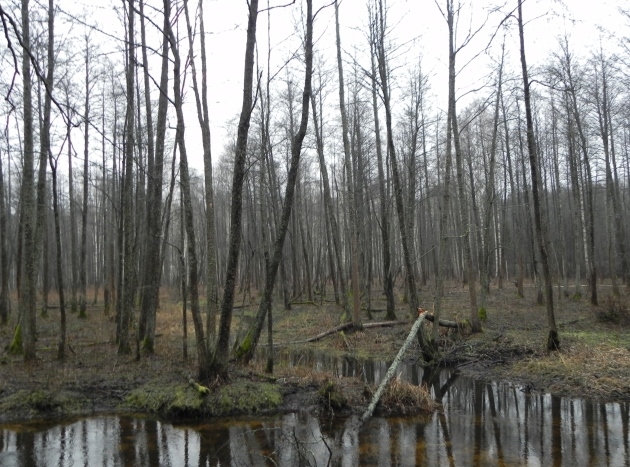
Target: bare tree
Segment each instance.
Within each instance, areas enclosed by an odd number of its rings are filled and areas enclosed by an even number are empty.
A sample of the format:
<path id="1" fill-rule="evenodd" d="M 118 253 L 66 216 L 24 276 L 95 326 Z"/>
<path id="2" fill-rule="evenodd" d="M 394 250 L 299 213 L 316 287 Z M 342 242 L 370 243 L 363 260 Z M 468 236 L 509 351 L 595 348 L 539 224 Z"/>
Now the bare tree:
<path id="1" fill-rule="evenodd" d="M 542 207 L 540 201 L 540 195 L 538 163 L 530 97 L 530 87 L 531 83 L 528 76 L 525 48 L 522 9 L 522 0 L 518 0 L 518 23 L 520 46 L 520 51 L 527 127 L 527 142 L 531 172 L 532 194 L 534 206 L 534 214 L 536 237 L 538 244 L 542 265 L 545 285 L 545 294 L 547 314 L 547 321 L 549 330 L 547 344 L 549 350 L 559 350 L 560 343 L 554 314 L 552 280 L 549 266 L 548 255 L 547 235 L 543 225 Z"/>
<path id="2" fill-rule="evenodd" d="M 253 323 L 243 341 L 235 352 L 237 359 L 243 363 L 248 363 L 253 357 L 262 329 L 266 315 L 271 306 L 272 295 L 279 266 L 282 259 L 282 252 L 292 210 L 303 142 L 307 129 L 311 91 L 313 53 L 312 48 L 313 24 L 312 0 L 307 0 L 305 51 L 305 74 L 300 125 L 297 133 L 292 137 L 291 146 L 291 159 L 287 179 L 280 223 L 277 227 L 272 258 L 267 267 L 265 285 L 258 310 Z"/>
<path id="3" fill-rule="evenodd" d="M 198 120 L 201 127 L 204 165 L 205 196 L 206 242 L 207 269 L 206 292 L 207 303 L 206 307 L 207 315 L 206 332 L 209 351 L 212 338 L 216 332 L 216 320 L 218 312 L 218 296 L 216 271 L 217 267 L 214 198 L 213 188 L 210 122 L 209 117 L 207 83 L 206 77 L 207 73 L 207 67 L 203 13 L 203 1 L 199 0 L 200 45 L 202 73 L 201 90 L 201 96 L 198 82 L 194 56 L 193 35 L 188 8 L 188 1 L 184 0 L 184 5 L 189 41 L 189 58 L 192 69 L 193 84 Z"/>
<path id="4" fill-rule="evenodd" d="M 464 257 L 466 280 L 469 289 L 470 309 L 469 313 L 472 332 L 481 332 L 481 327 L 477 306 L 476 277 L 472 262 L 470 225 L 469 221 L 470 215 L 465 185 L 463 165 L 463 156 L 461 146 L 459 125 L 456 107 L 455 85 L 456 75 L 456 56 L 472 39 L 477 32 L 469 33 L 460 45 L 455 44 L 456 20 L 460 11 L 460 7 L 455 8 L 453 0 L 446 0 L 446 12 L 441 11 L 447 23 L 449 32 L 449 80 L 448 111 L 451 121 L 450 129 L 447 138 L 452 138 L 454 147 L 461 222 Z M 451 145 L 447 142 L 447 153 Z"/>
<path id="5" fill-rule="evenodd" d="M 361 329 L 360 304 L 358 242 L 358 235 L 356 207 L 356 202 L 354 192 L 353 165 L 351 158 L 351 154 L 350 143 L 348 137 L 348 122 L 346 110 L 345 95 L 345 89 L 341 51 L 341 42 L 339 28 L 339 8 L 337 0 L 335 0 L 335 14 L 336 36 L 337 60 L 339 83 L 339 104 L 342 126 L 342 134 L 345 169 L 346 185 L 350 230 L 350 238 L 351 272 L 353 304 L 352 319 L 354 325 L 357 329 Z"/>
<path id="6" fill-rule="evenodd" d="M 8 324 L 9 312 L 9 260 L 7 244 L 7 212 L 5 196 L 5 189 L 4 174 L 2 161 L 0 158 L 0 263 L 1 284 L 0 287 L 0 324 L 4 325 Z"/>
<path id="7" fill-rule="evenodd" d="M 59 192 L 57 174 L 58 157 L 56 158 L 49 151 L 48 156 L 52 177 L 53 203 L 54 225 L 55 234 L 56 256 L 57 287 L 59 298 L 60 320 L 60 328 L 57 349 L 57 359 L 61 361 L 65 360 L 66 354 L 66 336 L 67 332 L 65 292 L 63 274 L 63 253 L 62 248 L 60 220 Z"/>
<path id="8" fill-rule="evenodd" d="M 384 291 L 386 298 L 386 318 L 389 320 L 396 320 L 394 296 L 394 285 L 392 267 L 390 236 L 389 200 L 387 194 L 385 176 L 384 164 L 382 152 L 382 143 L 378 110 L 377 93 L 377 76 L 374 50 L 372 50 L 371 57 L 371 71 L 372 75 L 371 84 L 372 102 L 374 117 L 375 139 L 378 173 L 378 178 L 380 205 L 380 220 L 379 224 L 381 233 L 383 270 L 383 281 Z M 374 48 L 374 38 L 371 39 L 372 48 Z"/>
<path id="9" fill-rule="evenodd" d="M 314 131 L 316 140 L 316 144 L 321 176 L 322 180 L 326 219 L 328 234 L 332 239 L 334 257 L 339 273 L 339 283 L 341 295 L 341 303 L 344 314 L 349 316 L 350 312 L 349 308 L 346 281 L 343 266 L 343 260 L 341 254 L 342 249 L 339 228 L 337 220 L 334 211 L 329 178 L 325 160 L 323 135 L 322 130 L 323 123 L 320 122 L 323 98 L 322 91 L 321 72 L 320 75 L 320 86 L 318 92 L 313 92 L 311 98 Z M 319 110 L 316 100 L 317 96 L 319 99 Z M 335 267 L 331 267 L 331 272 L 334 274 Z"/>
<path id="10" fill-rule="evenodd" d="M 561 44 L 562 55 L 560 59 L 562 69 L 561 74 L 567 94 L 570 108 L 574 122 L 576 127 L 583 158 L 585 183 L 582 185 L 585 192 L 586 202 L 585 208 L 587 224 L 584 226 L 587 230 L 586 237 L 587 267 L 589 268 L 589 286 L 591 294 L 591 302 L 594 306 L 598 304 L 597 292 L 597 272 L 595 254 L 595 226 L 593 200 L 592 174 L 590 156 L 588 150 L 588 143 L 582 115 L 578 106 L 578 101 L 577 92 L 579 84 L 574 74 L 574 69 L 573 56 L 569 50 L 568 39 L 565 35 L 564 40 Z"/>
<path id="11" fill-rule="evenodd" d="M 32 98 L 31 65 L 29 54 L 30 40 L 29 0 L 22 0 L 21 8 L 23 52 L 22 57 L 22 67 L 24 124 L 23 135 L 24 142 L 23 153 L 23 171 L 22 176 L 21 199 L 23 210 L 23 216 L 21 220 L 23 235 L 23 263 L 24 261 L 22 284 L 19 297 L 19 323 L 15 334 L 22 333 L 22 349 L 15 349 L 23 352 L 25 361 L 33 361 L 36 357 L 36 267 L 36 217 L 37 209 L 34 188 L 34 140 Z"/>
<path id="12" fill-rule="evenodd" d="M 387 138 L 387 150 L 391 166 L 394 189 L 394 196 L 401 238 L 406 279 L 409 295 L 410 316 L 416 316 L 419 303 L 409 242 L 406 218 L 405 207 L 403 196 L 403 189 L 394 142 L 391 105 L 389 65 L 385 47 L 386 33 L 386 10 L 383 0 L 377 0 L 374 4 L 369 26 L 374 29 L 372 36 L 374 50 L 376 57 L 380 92 L 385 111 Z M 421 326 L 417 335 L 425 361 L 434 361 L 436 357 L 436 349 L 427 339 L 425 335 L 424 326 Z"/>
<path id="13" fill-rule="evenodd" d="M 136 60 L 135 55 L 135 0 L 128 0 L 128 25 L 127 48 L 128 58 L 126 70 L 126 103 L 124 153 L 124 163 L 123 186 L 121 195 L 122 205 L 122 223 L 121 228 L 123 232 L 122 245 L 123 254 L 122 273 L 122 286 L 119 298 L 120 302 L 118 346 L 119 355 L 131 354 L 131 349 L 129 332 L 132 318 L 135 293 L 135 249 L 133 205 L 133 180 L 135 128 L 134 81 Z"/>
<path id="14" fill-rule="evenodd" d="M 161 242 L 157 241 L 161 236 L 162 230 L 162 190 L 166 127 L 168 104 L 168 40 L 166 32 L 170 18 L 164 11 L 163 26 L 164 33 L 161 52 L 162 57 L 159 90 L 157 121 L 156 131 L 153 130 L 152 108 L 149 81 L 148 62 L 146 42 L 145 23 L 143 14 L 144 8 L 144 1 L 140 0 L 142 53 L 148 140 L 147 177 L 147 200 L 146 204 L 147 216 L 143 287 L 138 333 L 138 339 L 141 343 L 142 349 L 149 353 L 154 353 L 156 318 L 159 299 L 159 289 L 161 274 Z"/>
<path id="15" fill-rule="evenodd" d="M 85 35 L 85 104 L 84 125 L 84 146 L 82 207 L 81 214 L 81 233 L 80 256 L 79 272 L 80 280 L 79 317 L 86 318 L 87 300 L 87 272 L 86 268 L 87 254 L 88 187 L 89 177 L 89 147 L 90 109 L 90 97 L 92 88 L 95 84 L 90 75 L 91 55 L 89 40 L 89 35 Z"/>
<path id="16" fill-rule="evenodd" d="M 221 307 L 218 335 L 213 358 L 211 372 L 216 375 L 226 376 L 228 349 L 238 263 L 240 249 L 242 225 L 242 192 L 245 175 L 245 168 L 248 134 L 253 106 L 253 84 L 254 54 L 256 38 L 256 27 L 258 11 L 258 0 L 251 0 L 249 4 L 249 13 L 245 56 L 244 75 L 243 102 L 238 126 L 232 185 L 232 196 L 230 216 L 230 232 L 224 291 Z"/>
<path id="17" fill-rule="evenodd" d="M 485 309 L 487 296 L 489 289 L 490 276 L 489 272 L 490 266 L 490 240 L 492 208 L 495 202 L 496 195 L 495 186 L 495 173 L 499 119 L 500 103 L 502 91 L 502 87 L 504 56 L 504 42 L 502 45 L 502 55 L 498 70 L 497 85 L 494 109 L 494 114 L 492 130 L 492 137 L 490 151 L 490 158 L 488 162 L 488 176 L 486 184 L 486 189 L 484 205 L 483 228 L 481 247 L 482 251 L 480 265 L 480 309 Z"/>
<path id="18" fill-rule="evenodd" d="M 170 47 L 174 58 L 173 75 L 173 81 L 175 108 L 177 116 L 176 142 L 180 153 L 180 180 L 184 211 L 184 220 L 186 232 L 188 263 L 188 291 L 196 339 L 198 360 L 198 378 L 202 381 L 208 380 L 210 376 L 210 361 L 208 348 L 205 339 L 203 322 L 200 311 L 198 291 L 198 263 L 196 247 L 196 238 L 193 220 L 193 211 L 187 153 L 185 142 L 185 132 L 181 83 L 181 63 L 177 39 L 171 27 L 169 22 L 165 22 Z M 164 15 L 170 15 L 170 0 L 164 0 Z"/>

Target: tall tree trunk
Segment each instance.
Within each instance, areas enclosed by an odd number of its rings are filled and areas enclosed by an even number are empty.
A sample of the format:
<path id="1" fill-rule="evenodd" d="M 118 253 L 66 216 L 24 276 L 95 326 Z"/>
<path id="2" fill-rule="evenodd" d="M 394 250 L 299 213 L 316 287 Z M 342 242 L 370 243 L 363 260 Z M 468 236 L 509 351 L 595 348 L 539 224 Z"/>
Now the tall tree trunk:
<path id="1" fill-rule="evenodd" d="M 571 117 L 567 93 L 565 93 L 565 107 L 567 111 L 567 128 L 568 158 L 571 187 L 573 213 L 572 213 L 574 236 L 574 264 L 575 284 L 573 298 L 580 298 L 582 295 L 581 280 L 581 265 L 583 254 L 583 244 L 580 240 L 580 233 L 582 232 L 581 201 L 581 192 L 577 168 L 578 164 L 577 158 L 575 152 L 575 140 L 573 120 Z"/>
<path id="2" fill-rule="evenodd" d="M 172 53 L 174 58 L 173 78 L 175 108 L 177 116 L 176 142 L 180 153 L 180 177 L 185 215 L 185 225 L 187 240 L 188 266 L 188 276 L 189 280 L 188 289 L 192 316 L 196 339 L 198 360 L 198 378 L 202 381 L 207 381 L 210 376 L 210 362 L 208 349 L 204 335 L 204 328 L 199 305 L 198 286 L 198 265 L 191 193 L 187 154 L 185 142 L 185 132 L 181 83 L 181 64 L 177 40 L 169 22 L 166 27 Z M 164 0 L 164 12 L 170 12 L 170 0 Z"/>
<path id="3" fill-rule="evenodd" d="M 375 141 L 377 158 L 380 207 L 380 226 L 382 246 L 383 274 L 383 279 L 384 293 L 386 297 L 386 319 L 391 320 L 396 320 L 394 294 L 394 287 L 392 273 L 390 242 L 390 226 L 389 211 L 388 207 L 389 201 L 386 194 L 385 181 L 385 175 L 383 163 L 382 146 L 379 118 L 378 114 L 376 65 L 374 58 L 374 52 L 371 55 L 371 69 L 372 73 L 371 88 L 375 130 Z"/>
<path id="4" fill-rule="evenodd" d="M 615 221 L 615 234 L 620 256 L 622 282 L 627 284 L 628 276 L 628 255 L 625 242 L 626 236 L 623 215 L 623 209 L 621 205 L 618 180 L 617 169 L 615 158 L 615 139 L 611 135 L 610 142 L 610 158 L 613 183 L 612 197 Z M 609 95 L 608 103 L 606 107 L 607 111 L 605 117 L 608 121 L 609 132 L 613 133 L 611 102 Z"/>
<path id="5" fill-rule="evenodd" d="M 484 204 L 484 211 L 482 241 L 482 250 L 480 266 L 480 308 L 485 309 L 487 305 L 487 296 L 489 288 L 490 250 L 489 246 L 491 227 L 491 217 L 495 201 L 496 193 L 494 188 L 498 130 L 499 124 L 499 114 L 502 84 L 504 49 L 503 43 L 501 61 L 499 67 L 493 125 L 492 138 L 490 152 L 490 159 L 488 165 L 488 178 L 486 184 L 486 193 Z"/>
<path id="6" fill-rule="evenodd" d="M 322 177 L 324 197 L 325 209 L 333 246 L 334 256 L 339 273 L 339 284 L 341 295 L 341 302 L 343 313 L 348 316 L 350 314 L 345 276 L 343 268 L 343 260 L 341 254 L 342 247 L 341 244 L 339 227 L 335 216 L 328 174 L 324 154 L 324 143 L 319 119 L 321 114 L 318 114 L 314 93 L 312 94 L 311 100 L 314 128 L 320 171 Z M 334 268 L 330 270 L 334 275 Z M 322 90 L 320 88 L 320 100 Z M 320 110 L 321 108 L 321 99 L 320 101 Z"/>
<path id="7" fill-rule="evenodd" d="M 119 317 L 120 321 L 120 332 L 118 338 L 118 355 L 124 355 L 132 353 L 129 334 L 133 312 L 133 308 L 135 293 L 135 258 L 134 235 L 133 200 L 133 178 L 135 136 L 134 81 L 136 60 L 135 55 L 135 35 L 134 31 L 135 21 L 135 0 L 128 0 L 128 59 L 126 73 L 126 104 L 124 152 L 124 166 L 123 185 L 121 197 L 122 203 L 123 254 L 122 289 L 120 294 L 121 306 Z"/>
<path id="8" fill-rule="evenodd" d="M 298 133 L 292 137 L 290 166 L 288 172 L 284 199 L 280 224 L 277 226 L 277 230 L 272 259 L 266 272 L 265 287 L 256 316 L 247 334 L 235 352 L 238 360 L 243 363 L 248 363 L 253 357 L 262 329 L 266 315 L 271 307 L 272 294 L 278 270 L 282 257 L 284 242 L 292 210 L 303 140 L 306 134 L 309 112 L 309 106 L 311 94 L 312 64 L 313 60 L 312 41 L 313 30 L 312 17 L 312 0 L 307 0 L 306 32 L 305 45 L 305 76 L 302 100 L 301 119 Z"/>
<path id="9" fill-rule="evenodd" d="M 67 332 L 66 325 L 66 312 L 65 293 L 63 275 L 63 257 L 61 237 L 60 216 L 60 210 L 58 196 L 57 169 L 57 158 L 56 160 L 49 151 L 48 157 L 52 175 L 53 207 L 55 235 L 57 289 L 59 298 L 60 320 L 60 328 L 57 346 L 57 359 L 61 361 L 65 360 L 66 354 L 66 336 Z"/>
<path id="10" fill-rule="evenodd" d="M 409 247 L 409 242 L 403 197 L 403 191 L 394 142 L 389 83 L 389 73 L 385 47 L 385 26 L 386 20 L 382 0 L 378 0 L 375 6 L 379 12 L 375 12 L 371 27 L 373 28 L 372 37 L 377 58 L 378 75 L 380 79 L 381 92 L 386 115 L 387 149 L 392 170 L 392 175 L 394 187 L 394 194 L 402 245 L 407 287 L 409 292 L 409 300 L 410 316 L 417 316 L 417 312 L 419 303 L 414 274 L 414 270 Z M 424 326 L 421 326 L 418 334 L 418 338 L 423 354 L 424 359 L 429 362 L 436 359 L 436 349 L 427 339 L 425 335 Z"/>
<path id="11" fill-rule="evenodd" d="M 468 199 L 466 194 L 463 164 L 463 156 L 461 148 L 458 120 L 456 108 L 455 83 L 455 62 L 457 52 L 454 41 L 455 40 L 454 7 L 452 0 L 447 0 L 447 21 L 449 29 L 449 112 L 451 116 L 451 129 L 455 154 L 456 169 L 459 198 L 460 214 L 463 233 L 463 249 L 466 280 L 469 290 L 471 332 L 481 332 L 481 324 L 478 315 L 476 289 L 476 277 L 472 262 L 471 242 Z"/>
<path id="12" fill-rule="evenodd" d="M 358 250 L 358 237 L 354 188 L 350 143 L 348 137 L 349 128 L 346 110 L 344 81 L 342 60 L 341 55 L 341 42 L 339 28 L 339 8 L 337 0 L 335 0 L 336 47 L 337 53 L 337 62 L 339 82 L 339 103 L 342 125 L 342 133 L 347 194 L 349 215 L 350 237 L 351 275 L 353 304 L 352 310 L 352 319 L 355 328 L 360 329 L 362 325 L 360 313 L 359 265 Z"/>
<path id="13" fill-rule="evenodd" d="M 50 139 L 52 92 L 53 83 L 54 61 L 54 7 L 53 2 L 49 0 L 47 58 L 47 72 L 44 84 L 47 90 L 44 99 L 44 112 L 40 138 L 40 146 L 38 176 L 36 192 L 37 197 L 36 202 L 37 209 L 36 213 L 35 242 L 34 249 L 35 267 L 35 271 L 40 270 L 40 260 L 43 245 L 47 242 L 47 214 L 49 206 L 47 200 L 46 170 L 48 154 L 50 150 Z M 48 293 L 47 258 L 44 261 L 43 279 L 44 285 L 44 291 L 43 296 L 44 302 L 44 306 L 47 306 Z M 43 314 L 47 313 L 47 308 L 43 308 Z M 45 247 L 44 254 L 47 254 Z"/>
<path id="14" fill-rule="evenodd" d="M 161 275 L 161 244 L 158 240 L 162 233 L 162 192 L 166 126 L 168 105 L 168 37 L 164 34 L 162 46 L 162 56 L 158 105 L 157 124 L 155 134 L 153 128 L 152 109 L 149 82 L 148 64 L 144 20 L 142 15 L 141 24 L 142 53 L 144 68 L 145 101 L 147 120 L 148 153 L 147 162 L 147 200 L 146 204 L 147 216 L 145 254 L 145 263 L 138 336 L 142 349 L 150 354 L 155 351 L 154 344 L 155 339 L 156 315 L 159 304 L 159 290 Z M 163 17 L 163 27 L 166 32 L 170 18 L 170 11 L 164 10 Z M 143 16 L 144 1 L 140 0 L 140 11 Z"/>
<path id="15" fill-rule="evenodd" d="M 549 329 L 547 344 L 548 350 L 558 350 L 560 343 L 554 313 L 552 284 L 547 251 L 547 235 L 544 229 L 540 201 L 540 192 L 538 176 L 538 159 L 535 142 L 530 96 L 530 87 L 525 52 L 522 10 L 522 0 L 518 0 L 518 22 L 520 45 L 520 55 L 522 70 L 527 127 L 527 140 L 531 173 L 532 191 L 534 206 L 534 213 L 536 236 L 540 253 L 544 278 L 548 327 Z"/>
<path id="16" fill-rule="evenodd" d="M 89 134 L 90 88 L 89 69 L 90 59 L 88 38 L 86 35 L 85 66 L 85 104 L 84 127 L 84 144 L 83 185 L 83 189 L 81 219 L 81 235 L 79 272 L 80 280 L 79 318 L 86 318 L 87 300 L 87 272 L 86 268 L 87 252 L 87 228 L 88 206 L 88 189 L 89 167 Z"/>
<path id="17" fill-rule="evenodd" d="M 251 0 L 249 4 L 249 13 L 245 57 L 244 73 L 243 102 L 238 126 L 232 186 L 230 221 L 230 232 L 223 299 L 221 305 L 219 328 L 212 364 L 211 372 L 215 375 L 225 377 L 227 370 L 227 358 L 235 289 L 242 230 L 242 191 L 245 175 L 245 168 L 248 134 L 253 106 L 253 88 L 254 54 L 256 38 L 256 27 L 258 11 L 258 0 Z"/>
<path id="18" fill-rule="evenodd" d="M 0 157 L 0 272 L 1 276 L 0 297 L 0 324 L 5 326 L 8 322 L 9 314 L 9 258 L 7 244 L 7 211 L 5 197 L 5 187 L 3 165 L 2 157 Z"/>
<path id="19" fill-rule="evenodd" d="M 610 144 L 609 145 L 610 135 L 609 122 L 608 118 L 609 110 L 607 64 L 603 57 L 603 53 L 600 52 L 599 63 L 601 67 L 601 76 L 596 76 L 596 84 L 595 95 L 600 133 L 603 145 L 605 159 L 606 193 L 607 228 L 608 236 L 608 247 L 609 265 L 613 294 L 617 296 L 620 294 L 617 280 L 615 254 L 615 237 L 621 234 L 621 229 L 615 227 L 615 221 L 619 216 L 619 208 L 612 171 Z M 622 263 L 625 261 L 625 245 L 617 239 L 617 243 L 622 246 L 620 253 L 622 264 L 622 269 L 626 266 Z M 599 88 L 600 84 L 598 79 L 601 79 L 601 92 Z"/>
<path id="20" fill-rule="evenodd" d="M 70 220 L 70 235 L 71 249 L 70 254 L 71 258 L 71 299 L 70 308 L 72 313 L 77 312 L 77 286 L 79 269 L 78 264 L 77 251 L 76 212 L 76 207 L 74 191 L 73 159 L 73 152 L 71 135 L 72 123 L 68 118 L 66 124 L 68 151 L 68 189 Z M 66 89 L 66 103 L 69 109 L 71 105 L 68 93 L 68 89 Z"/>
<path id="21" fill-rule="evenodd" d="M 23 209 L 23 218 L 21 219 L 23 231 L 23 273 L 22 284 L 19 299 L 19 328 L 17 332 L 22 331 L 22 350 L 25 361 L 34 361 L 36 357 L 36 281 L 37 277 L 36 268 L 36 215 L 37 209 L 34 188 L 34 137 L 32 107 L 32 100 L 31 67 L 28 52 L 30 48 L 29 0 L 22 0 L 21 5 L 22 32 L 23 46 L 22 63 L 24 126 L 23 135 L 24 141 L 21 198 Z"/>
<path id="22" fill-rule="evenodd" d="M 572 107 L 573 116 L 575 121 L 582 150 L 585 173 L 585 179 L 583 185 L 585 191 L 586 199 L 587 235 L 587 250 L 590 261 L 586 261 L 589 268 L 589 286 L 591 294 L 591 304 L 598 305 L 597 290 L 597 278 L 596 261 L 594 255 L 595 236 L 594 233 L 594 222 L 593 191 L 592 174 L 586 136 L 583 128 L 582 117 L 579 112 L 575 86 L 577 85 L 572 76 L 572 68 L 571 57 L 568 48 L 568 43 L 563 45 L 565 57 L 567 85 Z"/>
<path id="23" fill-rule="evenodd" d="M 108 213 L 109 185 L 107 181 L 106 148 L 105 113 L 105 84 L 103 84 L 102 99 L 101 125 L 102 129 L 101 140 L 101 195 L 102 217 L 103 232 L 102 255 L 103 293 L 104 313 L 107 317 L 109 313 L 111 304 L 111 295 L 112 291 L 110 287 L 109 277 L 110 263 L 109 265 L 110 257 L 108 253 L 112 239 L 110 235 L 110 227 L 108 221 Z"/>
<path id="24" fill-rule="evenodd" d="M 203 0 L 199 0 L 198 6 L 199 10 L 202 78 L 200 95 L 194 56 L 193 37 L 188 9 L 188 1 L 184 0 L 184 4 L 188 30 L 190 57 L 189 57 L 192 68 L 193 84 L 198 120 L 201 128 L 202 138 L 204 169 L 206 220 L 206 266 L 207 270 L 206 287 L 206 296 L 207 300 L 206 311 L 207 315 L 206 332 L 209 351 L 211 343 L 216 332 L 216 321 L 218 313 L 218 305 L 216 239 L 212 166 L 211 143 L 207 89 L 207 66 L 205 42 L 205 32 L 203 16 Z"/>

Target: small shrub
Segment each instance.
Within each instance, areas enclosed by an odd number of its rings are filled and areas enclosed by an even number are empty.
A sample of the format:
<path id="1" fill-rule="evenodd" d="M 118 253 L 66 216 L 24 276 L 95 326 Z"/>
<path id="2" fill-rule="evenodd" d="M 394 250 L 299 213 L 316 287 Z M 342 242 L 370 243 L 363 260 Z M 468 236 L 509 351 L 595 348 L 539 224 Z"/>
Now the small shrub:
<path id="1" fill-rule="evenodd" d="M 481 321 L 486 321 L 487 319 L 487 312 L 486 308 L 482 307 L 478 309 L 478 316 Z"/>
<path id="2" fill-rule="evenodd" d="M 603 323 L 610 323 L 618 325 L 626 326 L 630 325 L 630 305 L 627 300 L 617 297 L 607 297 L 602 308 L 597 315 L 598 320 Z"/>
<path id="3" fill-rule="evenodd" d="M 386 389 L 379 403 L 380 407 L 386 412 L 392 414 L 408 414 L 426 411 L 432 411 L 436 408 L 436 404 L 431 397 L 430 392 L 425 385 L 414 385 L 398 378 L 395 378 Z"/>

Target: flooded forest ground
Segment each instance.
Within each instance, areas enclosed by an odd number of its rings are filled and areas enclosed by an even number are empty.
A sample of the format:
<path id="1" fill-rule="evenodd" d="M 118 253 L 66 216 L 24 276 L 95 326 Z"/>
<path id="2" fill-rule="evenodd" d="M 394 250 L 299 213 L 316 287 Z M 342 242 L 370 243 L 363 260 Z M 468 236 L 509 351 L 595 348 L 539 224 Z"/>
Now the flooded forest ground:
<path id="1" fill-rule="evenodd" d="M 375 388 L 356 377 L 342 377 L 329 367 L 315 368 L 299 355 L 312 353 L 391 362 L 411 329 L 411 321 L 394 326 L 370 328 L 362 332 L 332 334 L 315 342 L 287 344 L 305 340 L 339 324 L 340 308 L 332 302 L 294 303 L 291 310 L 282 310 L 277 302 L 274 312 L 274 340 L 276 359 L 273 376 L 265 374 L 264 348 L 261 344 L 261 357 L 247 367 L 234 367 L 229 384 L 210 385 L 211 395 L 202 402 L 189 379 L 196 373 L 194 333 L 189 319 L 187 360 L 183 356 L 182 305 L 178 297 L 164 289 L 157 321 L 156 354 L 150 357 L 118 356 L 115 341 L 115 320 L 113 314 L 105 315 L 102 306 L 92 306 L 85 320 L 71 314 L 68 320 L 69 354 L 65 362 L 56 361 L 56 344 L 59 327 L 59 310 L 50 308 L 46 317 L 38 316 L 38 361 L 26 366 L 21 357 L 0 352 L 0 423 L 28 419 L 109 413 L 146 412 L 175 417 L 213 416 L 288 411 L 304 408 L 357 413 L 365 409 Z M 440 341 L 445 363 L 455 367 L 459 373 L 487 381 L 512 383 L 529 392 L 597 399 L 603 401 L 630 401 L 630 336 L 628 318 L 628 292 L 621 298 L 610 297 L 610 288 L 603 285 L 600 293 L 601 305 L 593 308 L 587 300 L 555 295 L 556 318 L 561 344 L 560 352 L 547 353 L 545 346 L 547 333 L 545 307 L 536 304 L 536 288 L 525 287 L 525 298 L 518 298 L 515 288 L 491 289 L 482 333 L 473 335 L 441 331 Z M 443 319 L 462 321 L 467 317 L 467 289 L 452 282 L 447 288 Z M 245 333 L 249 322 L 256 310 L 257 296 L 237 301 L 232 330 L 237 339 Z M 8 347 L 17 320 L 14 312 L 9 326 L 0 327 L 0 343 Z M 400 389 L 389 397 L 408 408 L 418 402 Z M 400 320 L 408 318 L 409 310 L 402 301 L 402 290 L 398 290 L 397 315 Z M 424 289 L 420 294 L 421 307 L 431 310 L 432 290 Z M 415 361 L 421 355 L 415 342 L 404 358 Z M 375 294 L 371 305 L 376 310 L 385 309 L 384 298 Z M 384 321 L 383 311 L 373 311 L 373 321 Z"/>

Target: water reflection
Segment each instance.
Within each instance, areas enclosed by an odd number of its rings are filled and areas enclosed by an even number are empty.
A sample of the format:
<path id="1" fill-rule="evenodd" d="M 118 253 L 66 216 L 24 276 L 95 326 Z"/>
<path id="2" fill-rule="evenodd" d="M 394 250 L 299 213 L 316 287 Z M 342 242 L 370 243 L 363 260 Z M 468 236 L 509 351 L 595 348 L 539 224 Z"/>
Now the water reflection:
<path id="1" fill-rule="evenodd" d="M 271 418 L 176 425 L 153 420 L 124 417 L 102 417 L 49 427 L 36 425 L 5 427 L 0 430 L 0 466 L 69 466 L 78 465 L 127 466 L 169 466 L 332 465 L 351 466 L 428 465 L 439 466 L 492 465 L 571 466 L 581 465 L 630 466 L 629 424 L 630 405 L 560 398 L 544 395 L 527 395 L 514 387 L 459 377 L 452 371 L 445 370 L 431 378 L 412 364 L 401 369 L 401 378 L 428 382 L 435 397 L 443 402 L 443 410 L 435 414 L 401 418 L 374 418 L 358 433 L 355 427 L 355 419 L 317 418 L 307 413 L 292 413 Z M 347 360 L 338 362 L 340 370 L 377 382 L 387 369 L 386 363 L 373 365 Z"/>

